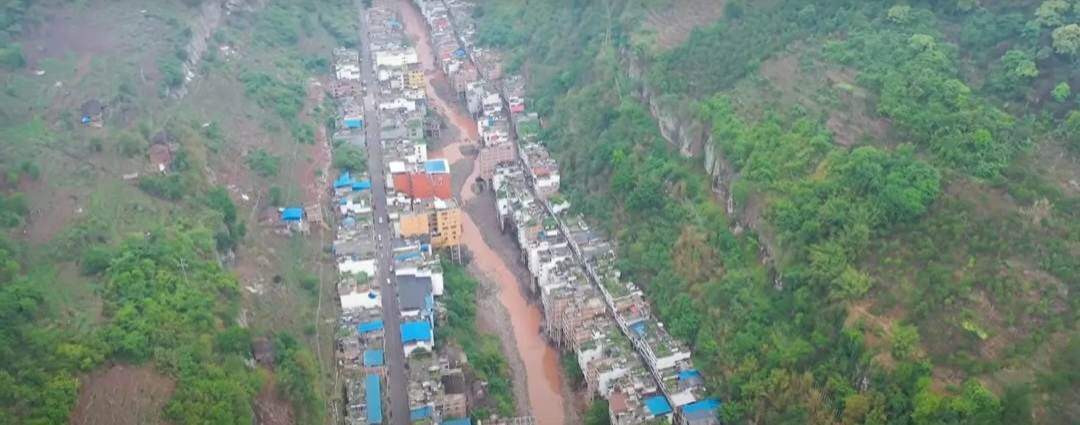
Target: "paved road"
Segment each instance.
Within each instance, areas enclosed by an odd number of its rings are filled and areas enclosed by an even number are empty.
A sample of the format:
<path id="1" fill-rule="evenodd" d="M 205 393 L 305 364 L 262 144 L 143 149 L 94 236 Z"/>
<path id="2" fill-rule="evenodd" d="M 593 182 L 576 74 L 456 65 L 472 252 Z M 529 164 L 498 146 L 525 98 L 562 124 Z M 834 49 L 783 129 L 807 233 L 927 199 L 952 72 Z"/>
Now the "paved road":
<path id="1" fill-rule="evenodd" d="M 405 370 L 405 359 L 400 332 L 401 317 L 398 302 L 397 289 L 391 278 L 393 261 L 391 250 L 392 232 L 387 218 L 385 176 L 378 118 L 378 111 L 366 97 L 365 102 L 365 130 L 367 145 L 369 172 L 373 194 L 373 204 L 376 240 L 381 244 L 378 255 L 376 280 L 382 284 L 383 316 L 385 335 L 385 349 L 388 371 L 388 390 L 386 394 L 389 404 L 387 423 L 404 425 L 409 423 L 409 403 L 407 391 L 407 376 Z M 360 19 L 360 46 L 362 78 L 368 88 L 373 89 L 378 87 L 372 67 L 373 61 L 369 46 L 367 14 L 361 6 Z"/>

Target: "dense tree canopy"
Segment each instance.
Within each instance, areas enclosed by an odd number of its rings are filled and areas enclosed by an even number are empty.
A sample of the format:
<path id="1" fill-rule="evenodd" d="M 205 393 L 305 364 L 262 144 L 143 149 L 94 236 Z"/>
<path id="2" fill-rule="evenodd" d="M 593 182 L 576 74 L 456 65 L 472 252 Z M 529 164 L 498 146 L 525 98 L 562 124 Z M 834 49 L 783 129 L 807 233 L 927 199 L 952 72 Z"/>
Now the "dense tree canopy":
<path id="1" fill-rule="evenodd" d="M 548 115 L 539 136 L 559 157 L 565 189 L 574 208 L 604 225 L 619 241 L 619 269 L 642 286 L 672 333 L 694 345 L 695 364 L 705 370 L 711 388 L 725 401 L 723 418 L 732 423 L 1020 423 L 1005 418 L 1031 418 L 1031 404 L 1021 390 L 996 395 L 973 379 L 942 389 L 931 372 L 941 364 L 976 375 L 1005 363 L 975 361 L 964 336 L 986 335 L 966 303 L 980 291 L 1008 293 L 1000 265 L 1010 243 L 1058 253 L 1059 242 L 1031 243 L 1011 218 L 979 223 L 981 211 L 945 191 L 959 182 L 996 182 L 1014 193 L 1052 193 L 1041 188 L 1001 182 L 1016 178 L 1015 164 L 1036 144 L 1034 118 L 1015 113 L 1018 100 L 1029 102 L 1049 94 L 1036 82 L 1073 79 L 1051 50 L 1052 30 L 1068 24 L 1074 10 L 1058 7 L 1062 21 L 1053 28 L 1037 23 L 1036 4 L 1004 8 L 973 1 L 897 4 L 870 2 L 729 2 L 723 19 L 694 29 L 687 40 L 670 49 L 651 49 L 649 31 L 633 32 L 656 16 L 641 17 L 633 2 L 575 5 L 572 18 L 515 0 L 501 0 L 482 7 L 480 28 L 492 21 L 545 22 L 519 38 L 494 30 L 486 43 L 525 57 L 537 110 Z M 698 105 L 696 117 L 705 121 L 713 153 L 733 169 L 708 177 L 667 147 L 650 112 L 656 112 L 678 142 L 690 143 L 695 128 L 664 105 Z M 890 124 L 887 133 L 839 145 L 834 139 L 836 116 L 855 115 L 835 92 L 861 93 L 833 74 L 851 73 L 873 115 Z M 848 316 L 850 306 L 872 302 L 912 311 L 908 319 L 883 326 Z M 773 72 L 809 73 L 834 85 L 800 90 L 789 75 L 764 75 L 762 62 L 778 56 L 795 59 L 797 71 L 770 62 Z M 728 217 L 709 191 L 717 181 L 731 198 L 736 216 Z M 1068 281 L 1072 264 L 1055 255 L 1055 275 Z M 1075 135 L 1066 118 L 1053 122 L 1057 134 Z M 566 57 L 562 45 L 576 42 L 586 54 Z M 644 85 L 649 106 L 636 102 Z M 945 345 L 952 353 L 927 352 Z M 995 231 L 1012 242 L 993 240 Z"/>

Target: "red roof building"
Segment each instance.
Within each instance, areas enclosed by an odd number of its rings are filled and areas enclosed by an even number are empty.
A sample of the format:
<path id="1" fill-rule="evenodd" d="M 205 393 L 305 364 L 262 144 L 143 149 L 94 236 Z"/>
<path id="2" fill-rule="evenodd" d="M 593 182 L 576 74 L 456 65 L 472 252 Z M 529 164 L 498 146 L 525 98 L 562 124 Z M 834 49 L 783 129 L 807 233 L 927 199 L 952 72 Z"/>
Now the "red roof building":
<path id="1" fill-rule="evenodd" d="M 397 173 L 392 176 L 394 189 L 395 190 L 415 199 L 425 199 L 436 198 L 446 200 L 452 198 L 452 192 L 451 175 L 448 173 L 438 173 L 430 174 L 426 172 L 412 172 L 408 173 Z"/>

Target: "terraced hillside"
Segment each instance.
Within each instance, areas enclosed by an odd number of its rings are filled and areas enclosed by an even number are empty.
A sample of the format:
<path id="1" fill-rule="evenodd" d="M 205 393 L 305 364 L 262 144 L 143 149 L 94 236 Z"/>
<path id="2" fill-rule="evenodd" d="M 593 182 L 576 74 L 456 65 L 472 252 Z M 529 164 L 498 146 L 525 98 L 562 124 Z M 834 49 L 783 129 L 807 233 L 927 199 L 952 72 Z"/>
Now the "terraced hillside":
<path id="1" fill-rule="evenodd" d="M 511 67 L 529 77 L 532 104 L 545 115 L 544 140 L 559 157 L 574 206 L 618 236 L 622 271 L 641 283 L 672 333 L 691 343 L 716 395 L 724 401 L 724 419 L 739 423 L 1072 423 L 1080 414 L 1080 336 L 1076 329 L 1080 267 L 1080 100 L 1072 88 L 1080 87 L 1079 4 L 1074 1 L 949 1 L 945 2 L 777 1 L 682 2 L 676 1 L 533 2 L 490 0 L 481 3 L 479 40 L 509 53 Z"/>

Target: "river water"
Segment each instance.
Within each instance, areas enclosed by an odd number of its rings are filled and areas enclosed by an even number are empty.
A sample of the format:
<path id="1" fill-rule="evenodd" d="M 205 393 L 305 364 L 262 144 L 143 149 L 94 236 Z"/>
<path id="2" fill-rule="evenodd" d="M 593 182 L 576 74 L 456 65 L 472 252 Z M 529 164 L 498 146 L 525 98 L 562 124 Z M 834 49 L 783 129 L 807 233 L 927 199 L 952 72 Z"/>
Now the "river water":
<path id="1" fill-rule="evenodd" d="M 463 218 L 463 240 L 473 257 L 473 263 L 486 278 L 496 282 L 500 289 L 498 297 L 500 302 L 508 311 L 518 353 L 525 367 L 529 407 L 538 424 L 545 425 L 563 425 L 566 420 L 564 411 L 567 401 L 563 399 L 561 370 L 556 351 L 547 344 L 540 333 L 542 317 L 539 309 L 529 303 L 522 289 L 522 284 L 500 255 L 485 242 L 481 231 L 469 215 L 465 214 Z M 429 156 L 446 158 L 451 164 L 460 161 L 473 161 L 473 158 L 461 154 L 461 147 L 465 144 L 474 143 L 478 138 L 476 122 L 459 103 L 442 98 L 432 84 L 432 80 L 446 78 L 436 68 L 426 26 L 418 10 L 405 0 L 396 1 L 406 31 L 415 42 L 415 47 L 426 75 L 428 103 L 437 108 L 465 139 L 446 145 L 438 152 L 432 152 Z M 458 195 L 462 203 L 467 203 L 475 197 L 470 185 L 479 172 L 476 166 Z M 499 232 L 494 228 L 485 231 Z"/>

